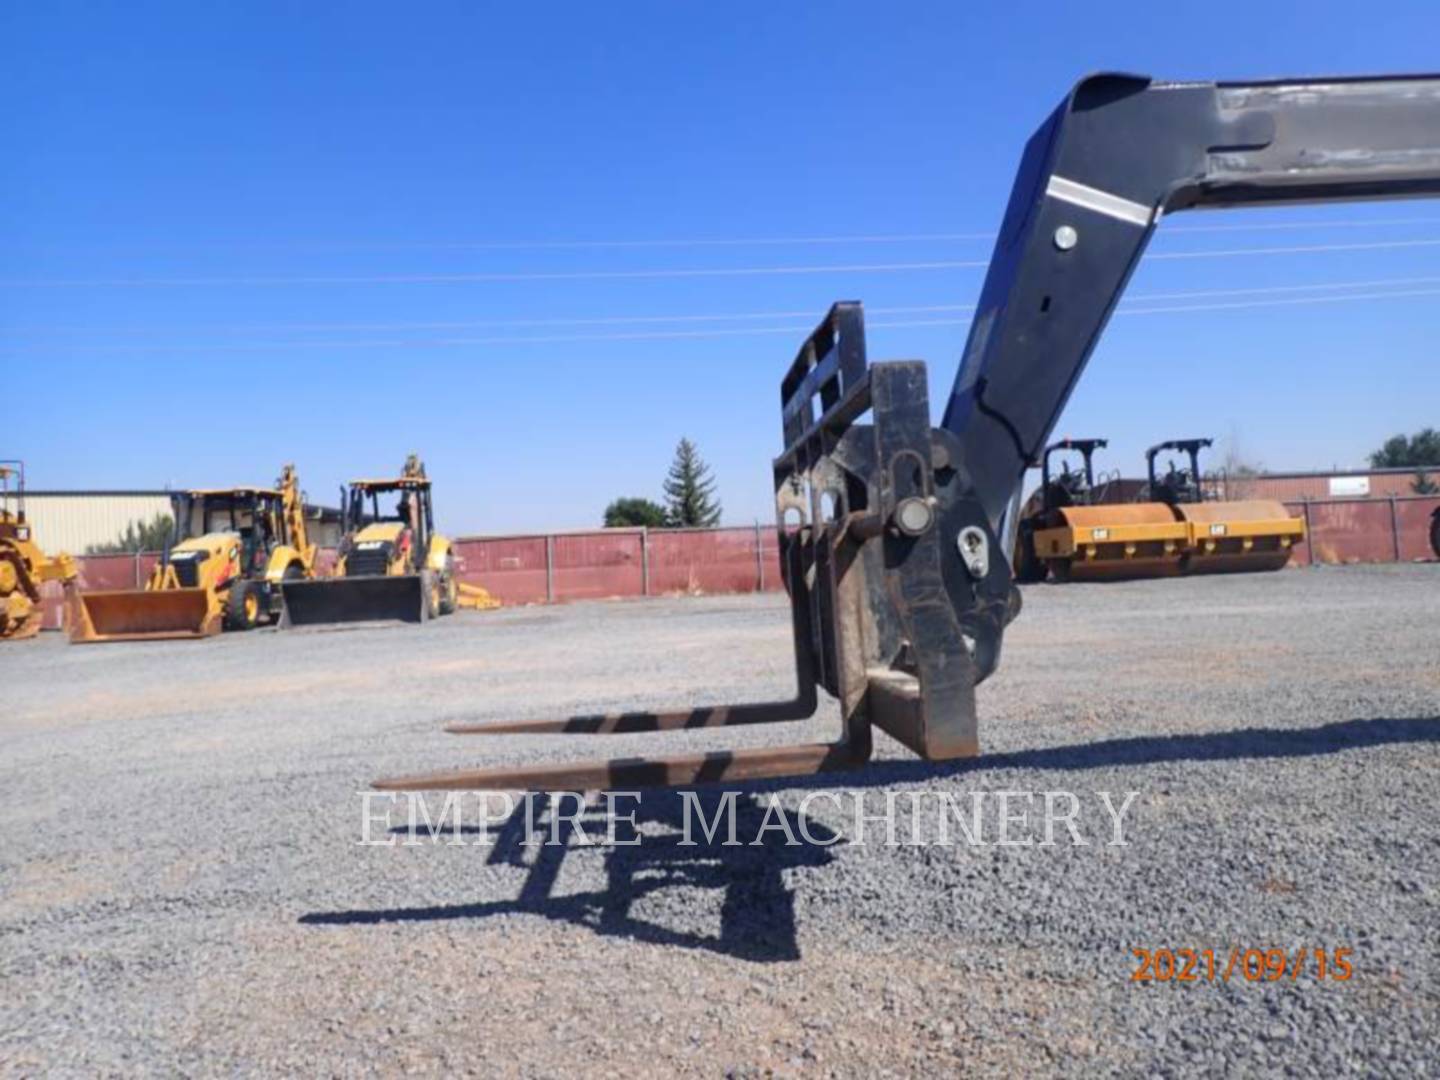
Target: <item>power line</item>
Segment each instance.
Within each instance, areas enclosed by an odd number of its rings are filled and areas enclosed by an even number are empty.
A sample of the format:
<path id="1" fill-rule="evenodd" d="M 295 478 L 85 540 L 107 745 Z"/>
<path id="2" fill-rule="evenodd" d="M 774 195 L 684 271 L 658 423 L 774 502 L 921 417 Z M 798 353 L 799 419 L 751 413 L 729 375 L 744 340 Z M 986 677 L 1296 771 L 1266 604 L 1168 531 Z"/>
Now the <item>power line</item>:
<path id="1" fill-rule="evenodd" d="M 164 333 L 199 329 L 213 332 L 262 331 L 314 332 L 321 331 L 386 332 L 413 330 L 453 330 L 495 328 L 539 328 L 561 326 L 613 325 L 749 321 L 782 318 L 818 318 L 819 308 L 801 310 L 737 313 L 576 317 L 375 323 L 257 323 L 239 325 L 194 327 L 174 324 L 162 327 L 18 327 L 21 333 L 126 333 L 131 334 Z M 866 307 L 867 313 L 900 314 L 974 310 L 974 304 L 937 304 L 933 305 L 890 307 Z"/>
<path id="2" fill-rule="evenodd" d="M 301 276 L 25 280 L 0 280 L 0 287 L 140 287 L 443 284 L 609 280 L 800 275 L 836 273 L 887 273 L 982 268 L 989 265 L 987 260 L 902 263 L 720 268 L 669 268 L 634 270 L 572 271 L 508 271 L 442 274 L 344 276 Z"/>
<path id="3" fill-rule="evenodd" d="M 640 315 L 372 323 L 255 323 L 225 326 L 95 327 L 17 327 L 18 333 L 59 333 L 151 334 L 184 331 L 232 332 L 279 331 L 303 333 L 320 331 L 389 332 L 416 330 L 453 330 L 499 328 L 530 328 L 723 322 L 818 317 L 818 309 L 667 315 Z M 1412 277 L 1132 294 L 1125 295 L 1125 303 L 1333 291 L 1353 289 L 1395 288 L 1440 284 L 1440 276 Z M 866 315 L 929 314 L 949 312 L 974 312 L 975 303 L 896 306 L 865 306 Z"/>
<path id="4" fill-rule="evenodd" d="M 214 345 L 39 345 L 11 347 L 11 351 L 49 348 L 83 352 L 196 352 L 273 351 L 303 349 L 452 348 L 479 346 L 698 339 L 786 334 L 802 335 L 814 328 L 812 323 L 779 326 L 647 331 L 595 334 L 525 335 L 443 339 L 367 339 L 352 341 L 297 341 L 230 343 Z M 1115 313 L 1120 316 L 1138 316 L 1238 309 L 1383 300 L 1440 295 L 1440 288 L 1385 290 L 1304 297 L 1280 296 L 1250 300 L 1224 301 L 1215 303 L 1133 308 L 1123 306 Z M 876 321 L 867 323 L 868 329 L 904 329 L 934 327 L 961 327 L 970 324 L 966 319 L 935 319 L 931 320 Z M 1228 289 L 1218 293 L 1235 293 Z"/>
<path id="5" fill-rule="evenodd" d="M 1295 297 L 1248 301 L 1237 301 L 1198 305 L 1186 305 L 1174 307 L 1159 307 L 1137 310 L 1120 309 L 1117 314 L 1136 315 L 1169 314 L 1179 312 L 1199 312 L 1259 307 L 1271 307 L 1365 300 L 1392 299 L 1411 297 L 1440 295 L 1440 289 L 1416 289 L 1406 290 L 1344 294 L 1319 297 Z"/>
<path id="6" fill-rule="evenodd" d="M 990 260 L 934 261 L 930 262 L 723 268 L 682 268 L 609 271 L 507 271 L 454 274 L 418 274 L 414 275 L 151 278 L 28 280 L 0 280 L 0 287 L 160 287 L 438 284 L 706 278 L 760 276 L 818 275 L 840 273 L 888 273 L 987 268 Z M 1172 252 L 1147 255 L 1147 260 L 1160 261 L 1432 248 L 1440 246 L 1440 239 L 1411 240 Z"/>
<path id="7" fill-rule="evenodd" d="M 1149 260 L 1178 260 L 1262 255 L 1307 254 L 1438 247 L 1440 240 L 1424 239 L 1417 240 L 1340 244 L 1302 245 L 1283 247 L 1252 249 L 1210 250 L 1191 252 L 1165 252 L 1145 256 Z"/>
<path id="8" fill-rule="evenodd" d="M 134 251 L 281 251 L 308 252 L 411 251 L 644 250 L 651 249 L 777 247 L 993 242 L 997 234 L 994 229 L 963 232 L 899 233 L 778 236 L 648 238 L 487 241 L 386 242 L 257 244 L 229 243 L 120 249 Z M 1387 218 L 1181 225 L 1164 224 L 1164 234 L 1287 231 L 1435 226 L 1440 223 L 1440 217 Z M 104 246 L 52 247 L 41 244 L 38 249 L 49 252 L 66 251 L 115 251 Z"/>

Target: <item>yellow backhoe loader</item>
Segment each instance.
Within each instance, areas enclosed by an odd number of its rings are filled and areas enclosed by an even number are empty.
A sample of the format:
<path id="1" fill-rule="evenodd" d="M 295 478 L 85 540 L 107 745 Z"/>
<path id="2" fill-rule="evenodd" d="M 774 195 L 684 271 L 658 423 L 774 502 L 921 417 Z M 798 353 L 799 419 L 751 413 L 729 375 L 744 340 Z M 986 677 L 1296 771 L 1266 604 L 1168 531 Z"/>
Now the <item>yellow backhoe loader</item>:
<path id="1" fill-rule="evenodd" d="M 373 621 L 423 622 L 432 617 L 451 614 L 459 605 L 459 589 L 450 541 L 434 532 L 431 484 L 418 457 L 411 454 L 398 478 L 351 481 L 344 499 L 344 532 L 333 577 L 308 581 L 288 581 L 282 584 L 284 603 L 281 627 Z"/>
<path id="2" fill-rule="evenodd" d="M 26 518 L 24 494 L 24 467 L 22 461 L 0 461 L 0 641 L 31 638 L 38 633 L 41 623 L 41 604 L 40 585 L 47 581 L 61 581 L 68 591 L 73 591 L 78 569 L 70 555 L 63 553 L 48 558 L 36 542 Z"/>
<path id="3" fill-rule="evenodd" d="M 280 584 L 312 576 L 317 547 L 308 540 L 303 498 L 294 467 L 286 464 L 275 488 L 242 488 L 189 491 L 172 496 L 176 533 L 144 589 L 75 592 L 71 598 L 68 624 L 72 643 L 210 637 L 225 629 L 244 630 L 278 617 L 282 608 Z"/>

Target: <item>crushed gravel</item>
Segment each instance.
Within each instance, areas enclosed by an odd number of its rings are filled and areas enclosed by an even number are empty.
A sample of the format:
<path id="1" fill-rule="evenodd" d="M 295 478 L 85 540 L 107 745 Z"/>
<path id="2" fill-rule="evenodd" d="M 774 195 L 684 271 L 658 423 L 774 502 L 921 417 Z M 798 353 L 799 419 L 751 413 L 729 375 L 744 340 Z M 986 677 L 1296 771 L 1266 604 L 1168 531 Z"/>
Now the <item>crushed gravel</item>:
<path id="1" fill-rule="evenodd" d="M 437 839 L 373 802 L 372 845 L 362 844 L 362 793 L 372 779 L 436 767 L 830 738 L 839 720 L 832 702 L 807 724 L 651 737 L 462 739 L 440 733 L 442 723 L 784 696 L 790 687 L 787 610 L 778 596 L 675 598 L 462 614 L 421 627 L 237 634 L 206 641 L 70 647 L 57 635 L 0 647 L 0 765 L 6 820 L 0 839 L 0 1074 L 88 1076 L 125 1073 L 356 1074 L 414 1071 L 500 1075 L 904 1075 L 918 1072 L 1436 1075 L 1440 1070 L 1440 565 L 1313 569 L 1243 577 L 1029 588 L 998 674 L 981 688 L 983 759 L 942 766 L 921 764 L 882 736 L 878 764 L 854 776 L 744 786 L 735 799 L 740 846 L 680 843 L 685 803 L 674 792 L 641 799 L 637 845 L 526 844 L 522 814 L 482 835 L 476 813 Z M 1134 982 L 1135 949 L 1212 949 L 1223 967 L 1235 947 L 1309 952 L 1298 978 Z M 979 798 L 982 844 L 940 843 L 941 801 Z M 1080 847 L 1062 822 L 1042 845 L 1044 792 L 1075 794 Z M 892 796 L 899 845 L 883 844 L 884 823 L 868 822 L 857 845 L 852 792 L 876 815 Z M 1350 979 L 1315 978 L 1314 949 L 1350 949 Z M 999 845 L 1001 798 L 1024 819 L 1006 828 L 1031 844 Z M 1117 806 L 1133 791 L 1117 847 L 1101 791 Z M 697 805 L 712 814 L 723 796 L 709 789 Z M 815 842 L 784 843 L 801 826 Z"/>

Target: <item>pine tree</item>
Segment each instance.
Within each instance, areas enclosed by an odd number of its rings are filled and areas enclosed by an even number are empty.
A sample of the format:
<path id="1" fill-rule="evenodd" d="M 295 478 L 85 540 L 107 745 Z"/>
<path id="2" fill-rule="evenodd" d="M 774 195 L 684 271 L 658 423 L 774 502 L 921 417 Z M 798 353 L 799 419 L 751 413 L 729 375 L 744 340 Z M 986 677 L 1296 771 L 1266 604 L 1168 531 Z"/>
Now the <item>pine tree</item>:
<path id="1" fill-rule="evenodd" d="M 1440 466 L 1440 432 L 1432 428 L 1427 428 L 1411 436 L 1397 435 L 1387 440 L 1381 448 L 1370 455 L 1370 465 L 1375 468 L 1395 468 Z"/>
<path id="2" fill-rule="evenodd" d="M 677 446 L 675 457 L 664 485 L 668 523 L 674 527 L 712 527 L 719 524 L 722 507 L 715 498 L 715 482 L 708 467 L 699 456 L 696 446 L 686 438 L 682 438 Z"/>

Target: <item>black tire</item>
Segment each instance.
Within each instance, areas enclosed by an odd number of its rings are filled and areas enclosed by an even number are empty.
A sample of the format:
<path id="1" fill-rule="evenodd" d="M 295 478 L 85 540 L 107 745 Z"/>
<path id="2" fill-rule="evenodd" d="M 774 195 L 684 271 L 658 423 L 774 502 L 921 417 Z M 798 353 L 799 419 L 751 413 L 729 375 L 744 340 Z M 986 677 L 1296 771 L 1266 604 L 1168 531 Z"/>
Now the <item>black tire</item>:
<path id="1" fill-rule="evenodd" d="M 1016 548 L 1016 565 L 1014 569 L 1015 582 L 1022 584 L 1032 584 L 1044 581 L 1047 575 L 1047 567 L 1037 556 L 1034 549 L 1033 528 L 1027 523 L 1022 523 L 1018 532 Z"/>
<path id="2" fill-rule="evenodd" d="M 231 630 L 250 630 L 256 626 L 265 607 L 263 591 L 258 583 L 243 579 L 235 581 L 230 587 L 226 603 L 225 626 Z"/>
<path id="3" fill-rule="evenodd" d="M 438 613 L 443 616 L 452 614 L 458 609 L 458 583 L 454 571 L 453 560 L 447 559 L 440 585 L 440 601 L 438 607 Z"/>
<path id="4" fill-rule="evenodd" d="M 1432 516 L 1430 528 L 1430 541 L 1432 549 L 1437 559 L 1440 559 L 1440 510 L 1437 510 Z"/>

